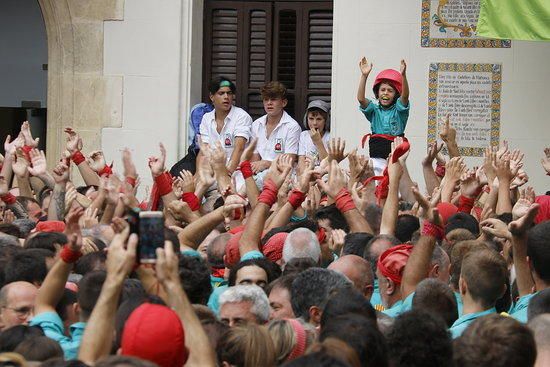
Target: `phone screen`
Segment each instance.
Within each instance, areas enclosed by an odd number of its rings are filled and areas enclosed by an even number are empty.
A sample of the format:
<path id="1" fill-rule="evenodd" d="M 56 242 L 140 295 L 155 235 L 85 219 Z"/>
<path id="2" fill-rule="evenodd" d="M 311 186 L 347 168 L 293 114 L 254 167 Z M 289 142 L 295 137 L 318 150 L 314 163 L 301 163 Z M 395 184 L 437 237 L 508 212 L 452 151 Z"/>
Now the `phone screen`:
<path id="1" fill-rule="evenodd" d="M 140 262 L 145 263 L 152 263 L 156 262 L 156 249 L 159 247 L 164 247 L 164 220 L 162 212 L 150 212 L 141 212 L 139 215 L 139 244 L 138 249 Z"/>

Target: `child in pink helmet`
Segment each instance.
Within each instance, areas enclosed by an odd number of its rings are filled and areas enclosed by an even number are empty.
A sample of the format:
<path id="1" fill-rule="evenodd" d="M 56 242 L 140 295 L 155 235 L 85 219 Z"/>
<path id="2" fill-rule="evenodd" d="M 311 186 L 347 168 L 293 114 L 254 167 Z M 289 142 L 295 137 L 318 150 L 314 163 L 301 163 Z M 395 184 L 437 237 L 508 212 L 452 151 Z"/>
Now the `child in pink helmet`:
<path id="1" fill-rule="evenodd" d="M 365 90 L 367 78 L 372 70 L 373 65 L 364 56 L 359 63 L 361 74 L 357 96 L 360 110 L 370 122 L 372 134 L 368 134 L 363 137 L 362 144 L 364 146 L 366 139 L 370 137 L 369 142 L 369 153 L 374 164 L 375 174 L 379 175 L 386 165 L 386 160 L 391 150 L 391 143 L 398 135 L 403 137 L 409 114 L 409 89 L 406 74 L 406 62 L 401 59 L 401 70 L 385 69 L 378 74 L 374 82 L 373 91 L 377 101 L 372 101 L 365 97 Z"/>

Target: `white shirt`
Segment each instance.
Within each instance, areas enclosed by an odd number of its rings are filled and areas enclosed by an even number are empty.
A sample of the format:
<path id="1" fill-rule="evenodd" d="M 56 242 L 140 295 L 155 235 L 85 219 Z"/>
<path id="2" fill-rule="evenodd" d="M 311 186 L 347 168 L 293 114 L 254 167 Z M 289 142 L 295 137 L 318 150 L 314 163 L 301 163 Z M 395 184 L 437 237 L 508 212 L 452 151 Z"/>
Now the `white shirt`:
<path id="1" fill-rule="evenodd" d="M 299 156 L 308 156 L 314 159 L 317 166 L 320 162 L 319 153 L 316 147 L 311 138 L 309 130 L 305 130 L 300 134 L 299 149 Z M 323 144 L 327 149 L 330 139 L 330 132 L 325 132 L 322 138 Z"/>
<path id="2" fill-rule="evenodd" d="M 202 142 L 207 144 L 212 145 L 219 141 L 226 151 L 227 162 L 229 162 L 235 146 L 235 137 L 244 137 L 248 142 L 251 132 L 252 119 L 248 113 L 239 107 L 233 106 L 224 121 L 224 124 L 220 132 L 217 131 L 217 124 L 215 118 L 215 110 L 214 110 L 203 115 L 200 126 L 200 134 Z"/>
<path id="3" fill-rule="evenodd" d="M 287 112 L 283 111 L 283 114 L 279 122 L 267 138 L 267 115 L 262 116 L 252 123 L 252 138 L 258 139 L 255 153 L 259 154 L 263 160 L 273 161 L 279 154 L 289 153 L 290 154 L 298 154 L 298 149 L 301 130 L 300 126 Z"/>

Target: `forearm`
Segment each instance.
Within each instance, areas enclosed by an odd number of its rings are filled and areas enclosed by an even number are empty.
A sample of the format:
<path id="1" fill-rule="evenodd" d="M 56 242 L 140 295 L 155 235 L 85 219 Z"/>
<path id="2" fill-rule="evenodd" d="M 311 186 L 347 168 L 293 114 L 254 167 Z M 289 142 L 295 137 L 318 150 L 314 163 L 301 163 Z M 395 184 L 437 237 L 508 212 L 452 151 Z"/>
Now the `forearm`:
<path id="1" fill-rule="evenodd" d="M 58 259 L 52 268 L 48 273 L 44 281 L 37 294 L 35 305 L 35 310 L 36 314 L 54 311 L 61 298 L 62 298 L 67 280 L 72 268 L 72 264 L 67 263 L 61 259 Z"/>
<path id="2" fill-rule="evenodd" d="M 240 162 L 240 158 L 242 154 L 246 144 L 246 139 L 241 137 L 237 137 L 235 140 L 235 147 L 230 158 L 229 164 L 228 165 L 228 169 L 230 173 L 233 173 L 237 168 Z"/>
<path id="3" fill-rule="evenodd" d="M 411 178 L 409 174 L 408 170 L 406 166 L 404 166 L 403 174 L 399 182 L 399 191 L 403 200 L 410 203 L 414 203 L 415 199 L 413 194 L 412 192 L 412 188 L 414 185 L 414 183 Z"/>
<path id="4" fill-rule="evenodd" d="M 496 210 L 496 214 L 499 215 L 505 213 L 512 213 L 512 205 L 510 195 L 510 180 L 505 178 L 499 178 L 499 183 L 498 196 Z"/>
<path id="5" fill-rule="evenodd" d="M 90 185 L 99 186 L 99 177 L 97 173 L 90 167 L 87 161 L 84 161 L 77 165 L 77 166 L 80 173 L 86 185 Z"/>
<path id="6" fill-rule="evenodd" d="M 453 179 L 451 179 L 447 177 L 446 176 L 442 182 L 441 191 L 441 202 L 445 202 L 449 203 L 451 202 L 453 193 L 458 182 Z"/>
<path id="7" fill-rule="evenodd" d="M 7 154 L 2 165 L 2 168 L 0 172 L 0 175 L 5 178 L 6 182 L 11 182 L 11 179 L 13 174 L 12 165 L 13 161 L 13 157 L 9 154 Z"/>
<path id="8" fill-rule="evenodd" d="M 456 142 L 457 141 L 445 141 L 445 144 L 447 148 L 449 155 L 450 158 L 459 157 L 460 155 L 458 146 Z"/>
<path id="9" fill-rule="evenodd" d="M 368 101 L 365 96 L 365 90 L 367 78 L 369 76 L 366 76 L 362 74 L 359 82 L 357 94 L 357 99 L 362 108 L 366 108 L 369 102 Z"/>
<path id="10" fill-rule="evenodd" d="M 66 183 L 56 183 L 52 192 L 50 203 L 48 209 L 48 220 L 64 220 L 65 201 L 66 187 Z"/>
<path id="11" fill-rule="evenodd" d="M 252 251 L 259 250 L 258 244 L 265 224 L 266 218 L 269 212 L 270 208 L 269 206 L 263 203 L 259 202 L 254 209 L 251 214 L 245 226 L 245 228 L 241 238 L 239 242 L 239 249 L 241 257 L 248 252 Z"/>
<path id="12" fill-rule="evenodd" d="M 391 182 L 396 180 L 390 180 L 389 191 L 383 209 L 380 227 L 380 234 L 394 235 L 397 220 L 398 212 L 398 189 L 399 187 L 397 182 Z"/>
<path id="13" fill-rule="evenodd" d="M 435 237 L 422 235 L 413 250 L 407 262 L 403 275 L 401 289 L 403 299 L 413 292 L 415 291 L 417 284 L 427 277 L 430 267 L 432 254 L 436 244 Z"/>
<path id="14" fill-rule="evenodd" d="M 19 196 L 29 197 L 32 198 L 33 196 L 32 190 L 30 185 L 29 178 L 27 177 L 23 177 L 17 176 L 17 185 L 19 189 Z"/>
<path id="15" fill-rule="evenodd" d="M 246 193 L 248 200 L 252 208 L 254 208 L 257 202 L 257 199 L 259 195 L 259 190 L 253 177 L 250 177 L 245 179 L 245 183 Z"/>
<path id="16" fill-rule="evenodd" d="M 216 359 L 215 354 L 208 337 L 189 300 L 181 285 L 176 282 L 167 282 L 163 285 L 168 295 L 168 300 L 167 305 L 174 310 L 179 317 L 185 327 L 186 335 L 186 345 L 189 350 L 189 359 L 186 364 L 190 366 L 216 366 Z"/>
<path id="17" fill-rule="evenodd" d="M 512 245 L 513 261 L 516 274 L 516 279 L 518 291 L 520 297 L 531 293 L 534 286 L 534 282 L 532 278 L 527 259 L 527 239 L 525 234 L 521 236 L 512 236 Z"/>
<path id="18" fill-rule="evenodd" d="M 31 187 L 35 194 L 36 197 L 40 191 L 46 186 L 53 189 L 54 184 L 55 184 L 53 179 L 50 175 L 49 178 L 52 180 L 49 182 L 45 180 L 40 177 L 33 176 L 29 178 L 29 179 L 31 186 Z"/>
<path id="19" fill-rule="evenodd" d="M 224 220 L 223 211 L 223 207 L 221 207 L 209 213 L 190 223 L 184 228 L 179 237 L 183 245 L 196 249 L 208 234 L 220 224 Z"/>
<path id="20" fill-rule="evenodd" d="M 266 222 L 266 227 L 264 230 L 266 233 L 272 229 L 288 224 L 289 221 L 294 211 L 294 209 L 290 203 L 286 202 L 277 212 L 268 225 Z"/>
<path id="21" fill-rule="evenodd" d="M 436 187 L 438 187 L 440 184 L 438 177 L 435 173 L 435 172 L 432 165 L 431 164 L 429 165 L 424 165 L 422 166 L 424 179 L 425 181 L 426 189 L 428 193 L 432 193 Z"/>
<path id="22" fill-rule="evenodd" d="M 215 167 L 214 168 L 215 177 L 217 182 L 219 192 L 225 197 L 230 193 L 225 191 L 229 188 L 230 191 L 233 192 L 235 191 L 233 187 L 230 174 L 225 166 L 220 165 Z"/>
<path id="23" fill-rule="evenodd" d="M 92 210 L 96 209 L 99 211 L 101 211 L 103 209 L 103 205 L 106 197 L 105 193 L 101 190 L 98 193 L 98 194 L 94 200 L 92 202 L 91 206 Z"/>
<path id="24" fill-rule="evenodd" d="M 407 74 L 402 74 L 402 92 L 400 97 L 401 99 L 402 104 L 406 106 L 409 104 L 409 88 L 408 81 L 406 75 Z"/>
<path id="25" fill-rule="evenodd" d="M 348 224 L 350 229 L 350 233 L 368 233 L 372 234 L 374 233 L 372 229 L 363 215 L 359 211 L 356 207 L 355 209 L 349 210 L 343 213 L 344 216 Z"/>
<path id="26" fill-rule="evenodd" d="M 322 140 L 321 138 L 321 140 L 317 142 L 313 142 L 316 147 L 319 155 L 319 159 L 320 161 L 328 157 L 328 152 Z"/>
<path id="27" fill-rule="evenodd" d="M 100 221 L 100 224 L 107 225 L 111 223 L 114 216 L 115 209 L 115 205 L 110 203 L 108 203 L 105 208 L 103 212 L 103 214 Z"/>
<path id="28" fill-rule="evenodd" d="M 94 365 L 96 361 L 102 357 L 109 355 L 112 345 L 114 330 L 115 319 L 118 301 L 121 293 L 124 278 L 113 278 L 108 275 L 103 285 L 100 295 L 88 321 L 86 326 L 79 350 L 78 359 L 89 365 Z"/>

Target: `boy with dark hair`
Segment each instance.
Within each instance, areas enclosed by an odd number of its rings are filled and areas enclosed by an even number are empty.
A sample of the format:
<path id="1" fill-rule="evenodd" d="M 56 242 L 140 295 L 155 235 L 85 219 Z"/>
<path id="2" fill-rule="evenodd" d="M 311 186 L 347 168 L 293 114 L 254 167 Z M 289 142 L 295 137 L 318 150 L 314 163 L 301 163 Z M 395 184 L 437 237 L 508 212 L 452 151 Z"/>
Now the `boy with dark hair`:
<path id="1" fill-rule="evenodd" d="M 252 138 L 257 138 L 257 145 L 251 160 L 251 167 L 253 172 L 257 174 L 267 169 L 276 156 L 282 154 L 290 154 L 296 161 L 298 153 L 298 147 L 301 130 L 300 126 L 284 109 L 288 104 L 286 87 L 281 83 L 277 81 L 272 81 L 265 84 L 260 90 L 263 102 L 263 106 L 266 114 L 252 122 Z"/>
<path id="2" fill-rule="evenodd" d="M 492 250 L 486 249 L 470 252 L 463 258 L 459 285 L 460 293 L 463 304 L 463 315 L 454 322 L 450 330 L 454 339 L 459 337 L 466 328 L 475 320 L 481 317 L 492 313 L 496 313 L 495 303 L 506 291 L 507 268 L 504 260 L 499 254 Z"/>

